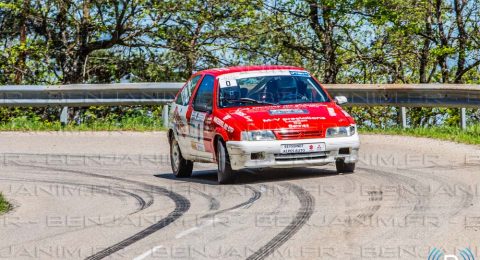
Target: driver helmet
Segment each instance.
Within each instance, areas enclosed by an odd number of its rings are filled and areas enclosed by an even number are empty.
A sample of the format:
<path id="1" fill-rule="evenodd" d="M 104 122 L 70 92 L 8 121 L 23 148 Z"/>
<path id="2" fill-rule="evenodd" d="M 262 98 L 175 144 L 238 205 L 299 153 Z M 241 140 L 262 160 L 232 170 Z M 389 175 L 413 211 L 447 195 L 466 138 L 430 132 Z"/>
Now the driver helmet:
<path id="1" fill-rule="evenodd" d="M 278 93 L 279 93 L 281 99 L 284 97 L 291 95 L 296 95 L 297 93 L 297 88 L 295 80 L 293 77 L 281 77 L 277 82 Z"/>

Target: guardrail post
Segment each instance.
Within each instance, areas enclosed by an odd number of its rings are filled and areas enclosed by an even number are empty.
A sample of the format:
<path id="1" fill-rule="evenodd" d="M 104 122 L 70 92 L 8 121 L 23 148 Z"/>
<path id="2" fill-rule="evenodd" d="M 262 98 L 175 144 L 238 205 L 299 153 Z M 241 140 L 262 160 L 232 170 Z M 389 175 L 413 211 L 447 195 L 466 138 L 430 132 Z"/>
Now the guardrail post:
<path id="1" fill-rule="evenodd" d="M 66 106 L 62 108 L 60 116 L 60 121 L 63 126 L 67 125 L 68 123 L 68 106 L 67 108 Z"/>
<path id="2" fill-rule="evenodd" d="M 401 107 L 400 110 L 401 110 L 400 113 L 400 117 L 402 125 L 402 128 L 407 128 L 407 114 L 406 107 Z"/>
<path id="3" fill-rule="evenodd" d="M 462 130 L 466 130 L 467 126 L 466 108 L 461 108 L 461 128 Z"/>
<path id="4" fill-rule="evenodd" d="M 169 107 L 168 105 L 164 105 L 162 111 L 162 116 L 163 126 L 164 128 L 168 128 L 168 123 L 169 125 L 168 119 L 169 111 Z"/>

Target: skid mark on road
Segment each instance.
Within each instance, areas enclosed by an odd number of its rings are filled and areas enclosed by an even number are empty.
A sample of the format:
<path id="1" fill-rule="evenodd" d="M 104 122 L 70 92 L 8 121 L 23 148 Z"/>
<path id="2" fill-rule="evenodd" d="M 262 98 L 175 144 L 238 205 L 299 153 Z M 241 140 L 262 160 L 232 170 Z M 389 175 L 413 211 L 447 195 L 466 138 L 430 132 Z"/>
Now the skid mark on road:
<path id="1" fill-rule="evenodd" d="M 208 194 L 203 192 L 196 189 L 194 189 L 194 192 L 204 198 L 208 200 L 209 202 L 209 210 L 218 210 L 220 207 L 220 202 L 214 197 Z"/>
<path id="2" fill-rule="evenodd" d="M 33 168 L 40 168 L 49 170 L 66 172 L 104 179 L 114 180 L 140 186 L 158 194 L 166 196 L 172 200 L 175 204 L 175 209 L 164 218 L 143 230 L 133 235 L 86 258 L 88 260 L 102 259 L 113 254 L 156 232 L 172 223 L 183 215 L 190 207 L 190 201 L 180 194 L 173 192 L 165 188 L 152 185 L 138 181 L 130 180 L 117 177 L 109 176 L 82 171 L 36 166 L 30 166 Z"/>
<path id="3" fill-rule="evenodd" d="M 272 253 L 290 239 L 294 234 L 298 232 L 301 228 L 308 220 L 314 212 L 314 198 L 309 192 L 297 185 L 288 183 L 283 185 L 281 185 L 291 190 L 295 194 L 299 201 L 301 206 L 296 215 L 294 219 L 278 234 L 266 244 L 246 259 L 250 260 L 259 259 L 263 259 Z"/>
<path id="4" fill-rule="evenodd" d="M 140 196 L 134 193 L 127 191 L 124 190 L 120 192 L 127 194 L 128 195 L 129 195 L 137 200 L 138 205 L 138 209 L 130 214 L 131 215 L 143 210 L 148 207 L 146 201 Z"/>
<path id="5" fill-rule="evenodd" d="M 448 181 L 438 176 L 425 174 L 425 172 L 413 170 L 411 169 L 402 171 L 396 172 L 392 170 L 363 167 L 359 167 L 359 169 L 363 170 L 371 175 L 380 177 L 385 179 L 389 182 L 393 182 L 400 187 L 403 185 L 407 185 L 407 187 L 415 187 L 415 192 L 399 189 L 396 200 L 398 203 L 402 202 L 407 204 L 409 211 L 404 210 L 399 217 L 406 216 L 413 216 L 416 214 L 426 214 L 430 209 L 431 200 L 433 195 L 430 191 L 431 180 L 448 186 Z M 397 237 L 398 230 L 393 228 L 386 229 L 386 231 L 376 235 L 370 239 L 364 240 L 362 242 L 359 246 L 367 245 L 375 242 L 376 241 L 384 241 L 391 237 Z M 469 201 L 469 196 L 463 196 L 462 200 Z M 455 211 L 456 207 L 452 207 L 454 216 L 459 211 Z M 430 231 L 429 236 L 436 235 L 435 231 Z M 429 181 L 427 183 L 423 183 L 421 179 Z M 454 205 L 458 205 L 458 203 L 451 203 Z M 402 204 L 402 208 L 406 207 Z"/>
<path id="6" fill-rule="evenodd" d="M 127 247 L 167 226 L 172 223 L 184 214 L 188 210 L 190 206 L 190 202 L 182 196 L 178 194 L 167 191 L 162 191 L 167 196 L 175 202 L 175 210 L 158 222 L 139 232 L 97 253 L 91 256 L 86 258 L 90 260 L 101 259 Z"/>
<path id="7" fill-rule="evenodd" d="M 138 212 L 148 208 L 153 204 L 153 197 L 149 196 L 150 197 L 146 200 L 138 194 L 118 187 L 104 185 L 92 184 L 76 182 L 71 182 L 56 180 L 41 180 L 31 179 L 9 178 L 0 178 L 0 180 L 14 182 L 27 183 L 45 183 L 53 185 L 62 185 L 71 186 L 81 190 L 69 190 L 62 187 L 58 187 L 52 186 L 50 191 L 49 189 L 43 191 L 46 193 L 50 192 L 55 193 L 66 193 L 84 192 L 88 192 L 93 194 L 93 192 L 110 196 L 124 201 L 124 195 L 131 197 L 137 201 L 138 208 L 128 215 L 134 214 Z M 29 190 L 29 188 L 22 184 L 17 192 L 22 192 L 26 194 L 39 191 L 35 190 Z M 140 190 L 134 190 L 137 192 L 143 192 Z"/>
<path id="8" fill-rule="evenodd" d="M 16 178 L 0 178 L 0 180 L 10 182 L 19 182 L 23 183 L 27 182 L 34 183 L 46 183 L 54 185 L 66 185 L 74 187 L 79 187 L 86 190 L 83 192 L 98 192 L 96 193 L 107 195 L 118 198 L 123 199 L 124 195 L 121 195 L 121 193 L 131 196 L 131 192 L 126 193 L 122 190 L 111 186 L 73 182 L 62 181 L 54 180 L 36 180 Z M 37 242 L 71 233 L 78 232 L 104 225 L 108 225 L 113 224 L 120 220 L 116 218 L 111 219 L 113 220 L 106 221 L 102 223 L 98 223 L 91 225 L 73 229 L 50 235 L 39 237 L 34 238 L 29 240 L 23 241 L 19 244 L 12 244 L 9 246 L 17 246 L 33 242 Z M 143 208 L 144 209 L 148 208 L 153 202 L 153 197 L 150 196 L 147 201 Z M 143 205 L 138 205 L 141 207 L 128 215 L 130 215 L 140 211 L 142 206 Z M 1 250 L 9 247 L 5 247 L 0 249 Z M 145 201 L 142 197 L 141 201 Z M 139 200 L 138 202 L 139 204 L 142 204 Z M 141 189 L 136 191 L 141 192 Z"/>
<path id="9" fill-rule="evenodd" d="M 249 185 L 244 186 L 252 191 L 252 196 L 248 200 L 229 208 L 217 211 L 213 213 L 207 214 L 201 217 L 203 218 L 214 217 L 206 221 L 202 224 L 183 231 L 179 233 L 175 236 L 175 239 L 179 239 L 204 228 L 208 227 L 220 222 L 224 221 L 224 219 L 219 219 L 215 217 L 216 215 L 228 212 L 233 212 L 237 211 L 241 209 L 249 208 L 252 204 L 260 198 L 262 193 L 266 192 L 266 188 L 263 184 L 260 188 L 260 191 L 253 187 Z M 141 260 L 153 254 L 151 251 L 153 250 L 150 250 L 137 257 L 133 260 Z M 154 247 L 158 249 L 164 247 L 162 245 Z"/>
<path id="10" fill-rule="evenodd" d="M 475 193 L 473 189 L 463 182 L 459 182 L 455 180 L 449 179 L 438 174 L 434 175 L 425 174 L 425 172 L 419 170 L 413 169 L 404 170 L 403 168 L 399 170 L 400 173 L 411 174 L 413 173 L 418 174 L 422 174 L 423 177 L 439 183 L 440 183 L 438 189 L 452 196 L 456 193 L 455 189 L 458 188 L 460 189 L 462 194 L 461 199 L 458 203 L 454 203 L 453 205 L 457 205 L 460 207 L 452 207 L 452 211 L 449 216 L 453 217 L 459 214 L 463 210 L 464 210 L 472 205 L 473 197 Z M 437 191 L 429 191 L 435 194 Z M 469 169 L 466 166 L 465 169 Z"/>
<path id="11" fill-rule="evenodd" d="M 246 208 L 250 207 L 253 203 L 259 199 L 261 198 L 262 192 L 253 187 L 249 185 L 244 186 L 249 189 L 253 192 L 251 197 L 248 200 L 229 208 L 221 210 L 211 213 L 202 216 L 202 218 L 207 218 L 215 216 L 215 215 L 231 211 L 234 211 L 243 207 Z"/>

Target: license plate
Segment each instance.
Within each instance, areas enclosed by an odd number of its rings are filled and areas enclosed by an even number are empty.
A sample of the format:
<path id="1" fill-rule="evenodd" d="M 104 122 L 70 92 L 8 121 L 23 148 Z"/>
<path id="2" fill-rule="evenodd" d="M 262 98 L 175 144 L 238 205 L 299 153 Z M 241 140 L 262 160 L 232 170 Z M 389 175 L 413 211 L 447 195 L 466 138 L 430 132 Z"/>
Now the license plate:
<path id="1" fill-rule="evenodd" d="M 307 153 L 325 151 L 325 143 L 307 143 L 305 144 L 283 144 L 282 143 L 280 152 L 283 154 L 300 153 Z"/>

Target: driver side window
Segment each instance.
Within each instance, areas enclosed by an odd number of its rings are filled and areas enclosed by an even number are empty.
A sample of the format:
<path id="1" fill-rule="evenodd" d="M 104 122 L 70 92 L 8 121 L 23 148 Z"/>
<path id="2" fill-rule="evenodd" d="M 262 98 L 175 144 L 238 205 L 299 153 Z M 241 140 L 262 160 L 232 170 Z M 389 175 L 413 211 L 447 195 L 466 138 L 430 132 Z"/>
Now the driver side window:
<path id="1" fill-rule="evenodd" d="M 213 106 L 213 96 L 214 82 L 215 78 L 213 76 L 209 75 L 205 75 L 197 91 L 195 98 L 193 102 L 193 106 L 194 110 L 199 111 L 206 112 L 211 110 Z"/>

